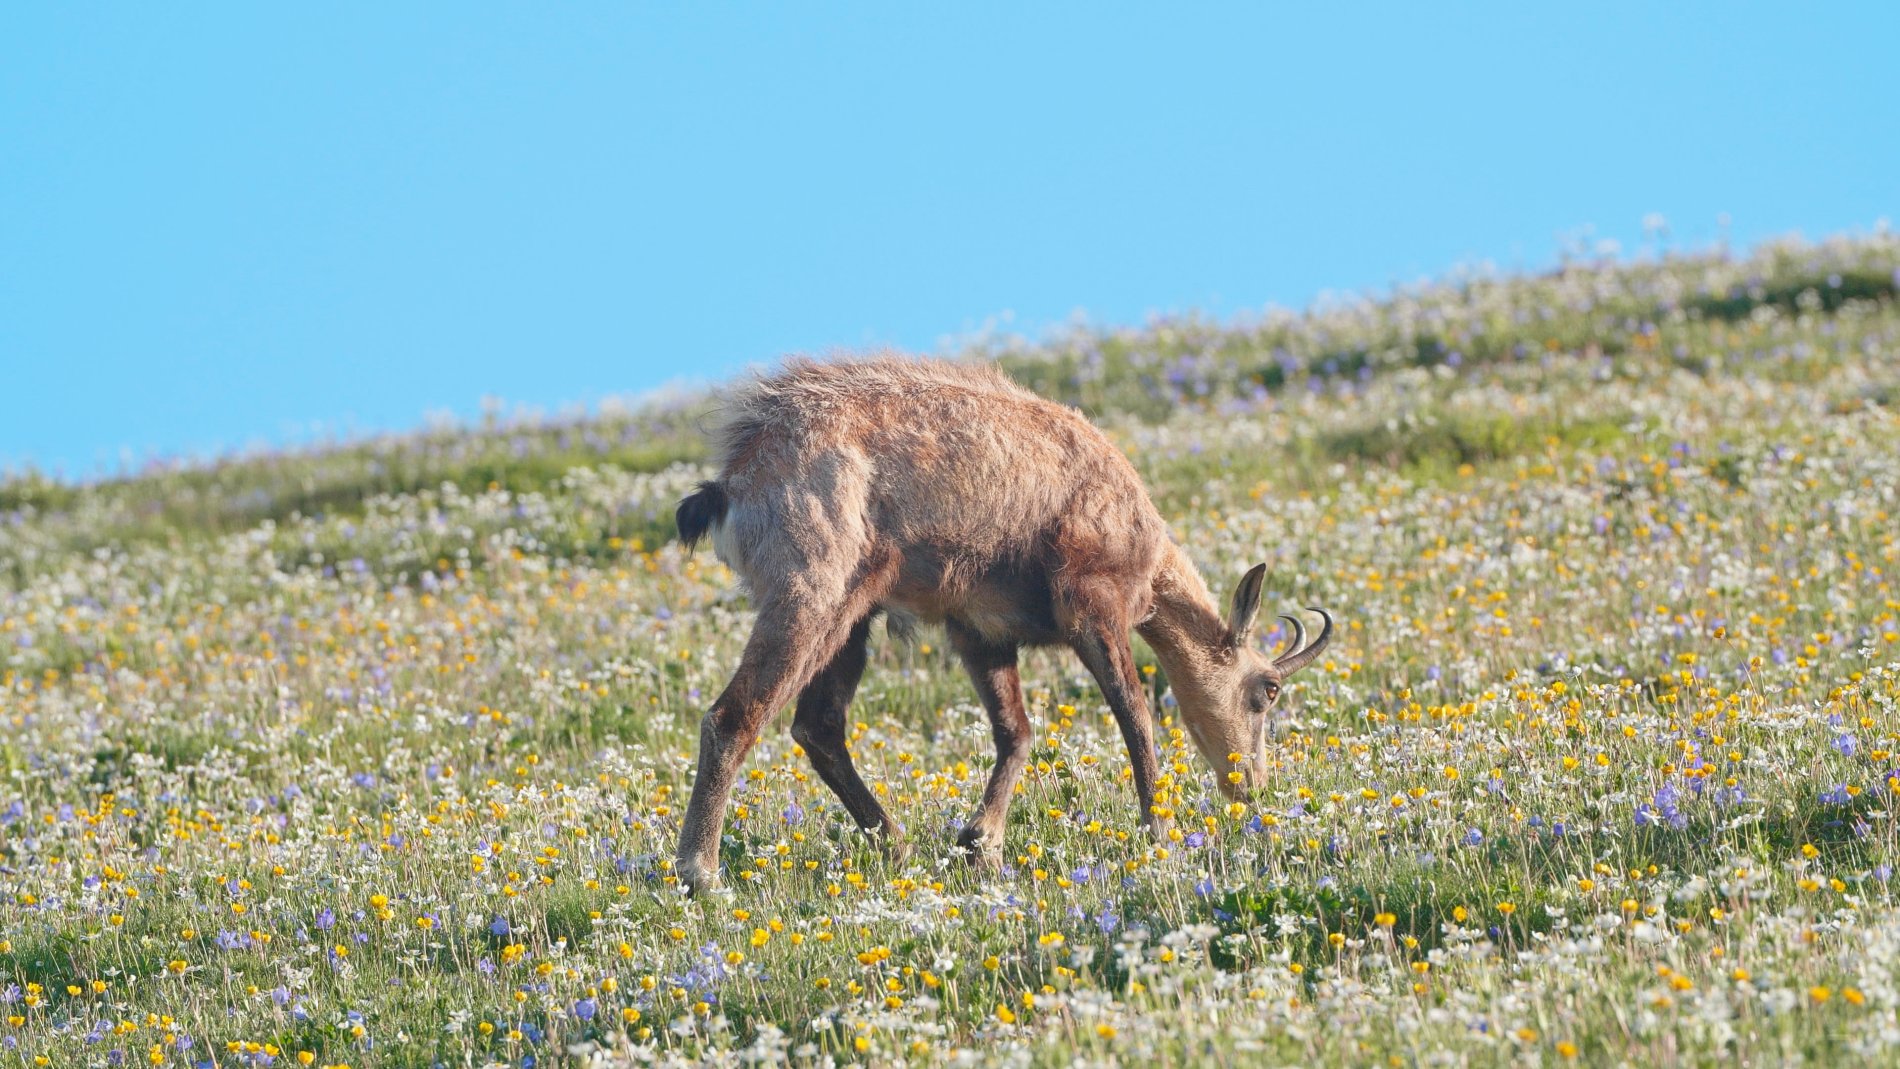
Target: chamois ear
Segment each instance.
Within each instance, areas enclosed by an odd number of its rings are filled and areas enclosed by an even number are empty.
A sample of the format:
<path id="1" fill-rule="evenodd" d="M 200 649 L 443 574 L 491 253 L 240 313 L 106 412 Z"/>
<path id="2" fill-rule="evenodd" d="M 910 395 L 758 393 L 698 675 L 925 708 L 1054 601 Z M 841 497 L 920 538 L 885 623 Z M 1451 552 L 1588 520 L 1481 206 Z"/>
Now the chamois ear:
<path id="1" fill-rule="evenodd" d="M 1237 648 L 1247 643 L 1260 608 L 1266 567 L 1263 562 L 1251 568 L 1243 577 L 1234 593 L 1227 621 L 1228 630 L 1227 639 L 1229 645 Z"/>

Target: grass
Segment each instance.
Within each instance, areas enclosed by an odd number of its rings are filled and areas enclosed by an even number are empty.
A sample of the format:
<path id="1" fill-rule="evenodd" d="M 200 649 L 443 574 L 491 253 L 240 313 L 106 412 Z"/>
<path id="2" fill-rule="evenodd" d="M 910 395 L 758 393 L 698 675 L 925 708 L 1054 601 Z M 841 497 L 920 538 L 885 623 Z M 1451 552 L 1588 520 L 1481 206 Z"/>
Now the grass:
<path id="1" fill-rule="evenodd" d="M 987 725 L 939 635 L 877 641 L 852 717 L 851 748 L 864 775 L 908 829 L 914 853 L 895 863 L 859 835 L 779 728 L 754 751 L 720 845 L 728 891 L 684 900 L 669 866 L 702 712 L 735 665 L 751 619 L 724 568 L 669 541 L 671 505 L 704 474 L 695 405 L 580 422 L 482 426 L 75 485 L 16 477 L 0 494 L 0 1043 L 22 1064 L 454 1066 L 738 1062 L 1129 1064 L 1883 1063 L 1894 1058 L 1900 919 L 1890 888 L 1900 727 L 1900 558 L 1891 488 L 1900 484 L 1900 422 L 1882 397 L 1895 380 L 1897 243 L 1878 237 L 1649 264 L 1578 264 L 1539 278 L 1464 279 L 1312 312 L 1224 324 L 1188 318 L 985 349 L 1022 382 L 1085 407 L 1123 447 L 1217 592 L 1264 559 L 1273 613 L 1324 603 L 1344 627 L 1336 646 L 1288 688 L 1267 791 L 1231 809 L 1175 720 L 1165 674 L 1150 675 L 1176 834 L 1156 843 L 1138 833 L 1118 732 L 1073 658 L 1037 651 L 1023 662 L 1037 739 L 996 873 L 969 869 L 949 850 L 992 763 Z"/>

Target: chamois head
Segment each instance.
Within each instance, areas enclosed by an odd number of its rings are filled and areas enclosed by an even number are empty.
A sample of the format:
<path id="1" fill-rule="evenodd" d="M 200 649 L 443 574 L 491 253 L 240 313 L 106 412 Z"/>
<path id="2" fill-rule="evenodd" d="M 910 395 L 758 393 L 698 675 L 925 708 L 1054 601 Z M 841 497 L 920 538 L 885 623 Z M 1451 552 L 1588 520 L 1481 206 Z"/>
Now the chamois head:
<path id="1" fill-rule="evenodd" d="M 1251 641 L 1254 623 L 1259 611 L 1266 568 L 1264 564 L 1249 569 L 1234 593 L 1224 637 L 1195 679 L 1171 680 L 1186 729 L 1213 770 L 1222 791 L 1235 799 L 1267 782 L 1265 758 L 1271 715 L 1287 679 L 1317 657 L 1329 644 L 1334 621 L 1324 609 L 1310 608 L 1325 620 L 1319 635 L 1307 645 L 1305 628 L 1296 617 L 1281 616 L 1292 628 L 1291 642 L 1275 657 L 1256 651 Z"/>

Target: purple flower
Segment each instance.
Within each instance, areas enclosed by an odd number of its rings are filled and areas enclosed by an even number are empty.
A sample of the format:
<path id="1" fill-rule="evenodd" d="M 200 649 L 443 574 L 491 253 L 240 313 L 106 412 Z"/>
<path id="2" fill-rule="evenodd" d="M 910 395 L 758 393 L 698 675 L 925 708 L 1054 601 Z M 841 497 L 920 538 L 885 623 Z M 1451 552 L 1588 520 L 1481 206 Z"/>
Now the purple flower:
<path id="1" fill-rule="evenodd" d="M 488 927 L 489 932 L 496 936 L 508 936 L 512 931 L 512 926 L 507 918 L 497 915 L 493 919 Z"/>
<path id="2" fill-rule="evenodd" d="M 1858 748 L 1857 737 L 1851 733 L 1842 733 L 1833 740 L 1832 747 L 1844 756 L 1853 757 L 1857 752 Z"/>
<path id="3" fill-rule="evenodd" d="M 573 1009 L 574 1017 L 584 1021 L 593 1019 L 597 1010 L 597 1004 L 594 999 L 586 998 L 576 1002 Z"/>
<path id="4" fill-rule="evenodd" d="M 1650 803 L 1639 806 L 1636 816 L 1636 823 L 1640 826 L 1651 826 L 1665 824 L 1676 831 L 1687 827 L 1688 819 L 1680 810 L 1680 793 L 1672 784 L 1665 784 L 1656 790 Z"/>

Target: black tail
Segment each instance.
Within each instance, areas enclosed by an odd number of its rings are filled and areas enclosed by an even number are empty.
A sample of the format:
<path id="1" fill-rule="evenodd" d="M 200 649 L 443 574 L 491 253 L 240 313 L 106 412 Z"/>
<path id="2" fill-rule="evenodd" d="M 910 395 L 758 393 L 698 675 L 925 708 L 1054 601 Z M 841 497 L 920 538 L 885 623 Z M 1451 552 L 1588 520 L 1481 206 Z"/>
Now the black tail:
<path id="1" fill-rule="evenodd" d="M 724 487 L 716 481 L 706 481 L 680 502 L 676 514 L 676 524 L 680 539 L 689 551 L 707 534 L 713 525 L 722 521 L 727 513 L 729 502 Z"/>

